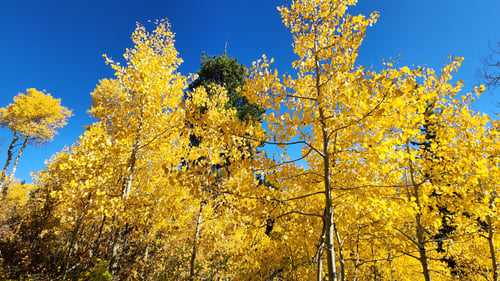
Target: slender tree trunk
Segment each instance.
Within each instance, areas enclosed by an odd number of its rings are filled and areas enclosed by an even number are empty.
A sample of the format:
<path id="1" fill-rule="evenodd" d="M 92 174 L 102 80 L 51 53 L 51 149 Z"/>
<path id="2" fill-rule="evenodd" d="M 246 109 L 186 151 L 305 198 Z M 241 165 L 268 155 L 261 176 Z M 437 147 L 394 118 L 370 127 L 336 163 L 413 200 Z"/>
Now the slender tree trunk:
<path id="1" fill-rule="evenodd" d="M 319 249 L 318 257 L 317 274 L 317 281 L 322 281 L 322 277 L 323 259 L 323 254 L 322 249 Z"/>
<path id="2" fill-rule="evenodd" d="M 412 163 L 409 159 L 409 174 L 411 182 L 411 186 L 413 186 L 413 195 L 415 198 L 419 213 L 415 216 L 416 228 L 417 243 L 419 254 L 419 260 L 422 266 L 422 272 L 424 276 L 425 281 L 431 281 L 430 270 L 429 270 L 427 253 L 425 246 L 425 232 L 423 224 L 422 225 L 421 214 L 422 206 L 420 200 L 419 193 L 419 189 L 420 185 L 416 183 L 414 176 L 415 171 Z M 408 155 L 410 155 L 410 151 L 409 142 L 407 142 L 406 147 Z"/>
<path id="3" fill-rule="evenodd" d="M 147 242 L 145 246 L 144 252 L 142 256 L 142 260 L 143 264 L 141 270 L 141 275 L 140 273 L 141 278 L 145 278 L 144 277 L 146 273 L 147 268 L 148 270 L 148 266 L 149 252 L 150 242 Z"/>
<path id="4" fill-rule="evenodd" d="M 325 194 L 325 203 L 324 224 L 326 221 L 326 249 L 328 269 L 328 281 L 338 281 L 337 277 L 334 242 L 334 224 L 333 220 L 334 214 L 333 210 L 332 189 L 331 182 L 330 153 L 329 149 L 330 137 L 326 122 L 326 117 L 323 108 L 323 95 L 321 90 L 321 86 L 320 75 L 321 77 L 320 61 L 318 55 L 318 51 L 317 40 L 315 40 L 314 52 L 315 66 L 315 89 L 317 96 L 317 102 L 321 125 L 322 132 L 323 152 L 323 175 Z"/>
<path id="5" fill-rule="evenodd" d="M 205 203 L 201 201 L 197 220 L 195 234 L 194 232 L 193 245 L 192 252 L 190 260 L 190 271 L 189 280 L 194 280 L 195 276 L 195 262 L 197 251 L 197 242 L 199 235 L 201 224 L 203 207 Z"/>
<path id="6" fill-rule="evenodd" d="M 119 261 L 118 260 L 118 251 L 120 246 L 118 241 L 119 239 L 121 227 L 114 227 L 111 238 L 113 239 L 111 245 L 111 256 L 109 264 L 109 270 L 111 274 L 111 275 L 115 276 L 118 272 Z M 111 224 L 113 227 L 118 216 L 116 211 L 115 210 Z"/>
<path id="7" fill-rule="evenodd" d="M 127 201 L 130 195 L 132 183 L 134 176 L 137 157 L 137 155 L 139 148 L 139 138 L 137 137 L 134 141 L 130 157 L 129 158 L 122 185 L 122 196 L 124 199 L 124 201 Z"/>
<path id="8" fill-rule="evenodd" d="M 2 194 L 5 196 L 7 194 L 7 190 L 5 187 L 6 180 L 7 178 L 7 174 L 8 168 L 12 159 L 13 153 L 13 149 L 16 143 L 19 139 L 20 138 L 20 134 L 18 132 L 14 132 L 13 140 L 12 141 L 9 146 L 7 153 L 7 158 L 3 169 L 0 178 L 0 183 Z"/>
<path id="9" fill-rule="evenodd" d="M 328 274 L 328 280 L 338 281 L 337 280 L 336 262 L 335 255 L 334 241 L 333 236 L 334 236 L 333 225 L 332 207 L 327 205 L 327 211 L 326 215 L 327 223 L 327 232 L 326 243 L 327 249 L 326 254 L 327 252 Z M 329 201 L 327 198 L 327 202 Z M 330 203 L 331 205 L 331 200 Z"/>
<path id="10" fill-rule="evenodd" d="M 317 268 L 317 281 L 322 281 L 323 273 L 323 250 L 325 246 L 326 234 L 326 224 L 324 220 L 325 219 L 325 215 L 323 213 L 323 226 L 320 243 L 317 249 L 316 255 L 315 255 L 317 263 L 318 263 Z"/>
<path id="11" fill-rule="evenodd" d="M 127 201 L 130 195 L 135 172 L 137 156 L 139 149 L 140 140 L 142 131 L 142 112 L 141 114 L 137 135 L 133 142 L 132 147 L 125 172 L 123 177 L 121 190 L 123 203 L 123 210 L 121 211 L 126 211 L 127 207 Z M 117 227 L 114 232 L 114 238 L 112 246 L 112 253 L 110 265 L 111 274 L 116 275 L 119 270 L 119 264 L 123 250 L 124 250 L 127 240 L 127 231 L 127 227 Z"/>
<path id="12" fill-rule="evenodd" d="M 322 108 L 320 108 L 320 114 L 321 120 L 323 124 L 323 138 L 324 168 L 323 166 L 324 172 L 323 176 L 325 192 L 325 203 L 324 222 L 326 222 L 326 248 L 328 271 L 328 280 L 337 281 L 336 259 L 335 256 L 334 233 L 334 224 L 333 217 L 334 219 L 333 209 L 331 181 L 330 174 L 330 163 L 329 142 L 327 129 L 324 123 L 325 117 Z"/>
<path id="13" fill-rule="evenodd" d="M 496 258 L 496 253 L 495 249 L 493 236 L 494 236 L 493 224 L 492 223 L 491 215 L 487 215 L 488 231 L 488 241 L 491 258 L 492 269 L 493 275 L 493 281 L 497 281 L 499 280 L 498 271 L 498 266 Z"/>
<path id="14" fill-rule="evenodd" d="M 345 273 L 345 269 L 344 258 L 343 253 L 342 244 L 339 233 L 336 227 L 336 226 L 335 222 L 333 225 L 334 227 L 335 235 L 337 242 L 338 246 L 339 260 L 340 269 L 339 267 L 340 273 L 340 279 L 341 281 L 345 281 L 346 280 Z"/>
<path id="15" fill-rule="evenodd" d="M 21 147 L 16 156 L 11 172 L 5 184 L 2 189 L 2 193 L 5 197 L 7 194 L 7 192 L 10 184 L 15 175 L 19 161 L 21 155 L 27 144 L 28 140 L 28 136 L 25 136 L 23 143 Z"/>
<path id="16" fill-rule="evenodd" d="M 354 263 L 354 270 L 353 281 L 357 281 L 358 280 L 357 277 L 359 265 L 359 257 L 360 259 L 359 250 L 360 236 L 361 224 L 362 223 L 358 222 L 358 228 L 356 242 L 356 259 Z"/>
<path id="17" fill-rule="evenodd" d="M 422 266 L 425 281 L 431 281 L 430 272 L 428 264 L 428 259 L 426 250 L 425 245 L 424 229 L 422 225 L 420 213 L 416 216 L 417 230 L 417 239 L 419 254 L 420 254 L 419 259 Z"/>
<path id="18" fill-rule="evenodd" d="M 82 224 L 82 221 L 88 207 L 92 194 L 93 193 L 89 193 L 84 206 L 80 214 L 77 219 L 75 226 L 71 234 L 68 245 L 68 248 L 65 255 L 65 263 L 63 271 L 64 272 L 63 276 L 66 277 L 68 269 L 69 262 L 69 258 L 70 258 L 73 252 L 73 248 L 79 231 Z"/>
<path id="19" fill-rule="evenodd" d="M 103 218 L 99 227 L 97 238 L 95 239 L 93 251 L 92 249 L 90 256 L 92 260 L 95 256 L 96 256 L 99 249 L 100 244 L 102 235 L 103 227 L 105 223 L 106 219 L 106 215 L 107 214 L 103 213 Z"/>

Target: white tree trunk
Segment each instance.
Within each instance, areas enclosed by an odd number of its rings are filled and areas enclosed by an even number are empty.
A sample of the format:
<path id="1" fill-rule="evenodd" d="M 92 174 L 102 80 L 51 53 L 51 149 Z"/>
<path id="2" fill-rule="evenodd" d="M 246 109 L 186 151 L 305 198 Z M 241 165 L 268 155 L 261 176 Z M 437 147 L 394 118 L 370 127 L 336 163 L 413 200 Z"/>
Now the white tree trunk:
<path id="1" fill-rule="evenodd" d="M 0 183 L 1 191 L 4 196 L 7 195 L 7 190 L 5 187 L 6 185 L 8 167 L 10 166 L 10 163 L 12 159 L 13 153 L 13 149 L 16 143 L 19 139 L 20 138 L 20 134 L 16 132 L 14 132 L 13 140 L 12 141 L 9 146 L 7 153 L 7 157 L 0 179 Z"/>
<path id="2" fill-rule="evenodd" d="M 7 195 L 8 189 L 11 182 L 15 175 L 19 161 L 21 155 L 27 144 L 28 140 L 28 136 L 25 136 L 23 143 L 20 149 L 17 154 L 14 162 L 13 167 L 9 176 L 7 179 L 7 180 L 2 188 L 2 193 L 5 197 Z"/>

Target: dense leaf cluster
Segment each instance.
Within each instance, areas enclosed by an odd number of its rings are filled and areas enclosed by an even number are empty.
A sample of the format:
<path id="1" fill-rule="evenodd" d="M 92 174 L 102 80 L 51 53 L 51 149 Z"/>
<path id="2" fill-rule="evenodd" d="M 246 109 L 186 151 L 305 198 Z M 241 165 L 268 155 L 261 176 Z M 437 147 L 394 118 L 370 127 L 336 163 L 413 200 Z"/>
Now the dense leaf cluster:
<path id="1" fill-rule="evenodd" d="M 246 70 L 244 65 L 238 63 L 237 59 L 229 57 L 225 54 L 217 56 L 209 56 L 202 54 L 201 66 L 198 72 L 198 78 L 189 85 L 189 90 L 193 90 L 201 86 L 207 90 L 209 96 L 213 94 L 209 86 L 215 84 L 223 86 L 227 92 L 228 100 L 226 107 L 236 109 L 238 118 L 242 123 L 250 120 L 255 121 L 261 121 L 261 116 L 265 110 L 257 104 L 249 103 L 247 98 L 240 91 L 245 82 L 245 76 Z"/>
<path id="2" fill-rule="evenodd" d="M 135 47 L 126 51 L 123 65 L 106 58 L 117 74 L 113 78 L 101 80 L 92 94 L 90 113 L 95 119 L 76 143 L 54 155 L 29 186 L 13 179 L 0 204 L 0 279 L 13 280 L 343 280 L 498 280 L 499 237 L 500 123 L 473 109 L 470 104 L 485 88 L 477 87 L 474 93 L 461 94 L 462 82 L 452 83 L 452 74 L 458 70 L 462 58 L 452 58 L 438 73 L 432 69 L 414 68 L 387 62 L 380 71 L 358 66 L 355 60 L 368 27 L 377 21 L 378 13 L 367 16 L 346 13 L 355 0 L 299 0 L 279 9 L 284 23 L 294 35 L 294 51 L 299 57 L 292 65 L 295 75 L 282 74 L 271 66 L 274 60 L 264 57 L 247 69 L 228 56 L 203 57 L 198 77 L 193 80 L 177 71 L 180 61 L 168 23 L 160 20 L 150 33 L 140 24 L 131 36 Z M 9 118 L 13 123 L 23 118 Z"/>

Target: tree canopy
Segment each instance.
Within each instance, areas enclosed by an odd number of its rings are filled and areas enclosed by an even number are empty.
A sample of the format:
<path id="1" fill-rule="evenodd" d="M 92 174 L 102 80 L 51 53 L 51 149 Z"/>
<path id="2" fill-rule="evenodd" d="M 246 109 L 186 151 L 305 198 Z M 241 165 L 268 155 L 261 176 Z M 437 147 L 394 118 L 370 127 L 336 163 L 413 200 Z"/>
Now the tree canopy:
<path id="1" fill-rule="evenodd" d="M 7 157 L 0 178 L 1 193 L 5 196 L 11 181 L 14 178 L 19 159 L 24 149 L 28 143 L 40 145 L 52 140 L 57 133 L 57 130 L 65 126 L 69 117 L 71 116 L 71 111 L 65 107 L 61 106 L 60 99 L 55 99 L 49 94 L 30 88 L 26 94 L 21 93 L 14 97 L 14 103 L 0 109 L 0 123 L 2 127 L 6 127 L 13 132 L 13 138 L 9 146 L 7 153 Z M 19 141 L 21 146 L 15 159 L 10 175 L 6 175 L 11 162 L 15 146 L 19 145 Z"/>
<path id="2" fill-rule="evenodd" d="M 243 122 L 250 120 L 257 121 L 261 120 L 261 116 L 265 110 L 257 103 L 249 103 L 248 99 L 240 92 L 241 87 L 245 84 L 245 76 L 246 70 L 244 65 L 238 63 L 237 59 L 229 57 L 225 54 L 217 56 L 208 56 L 202 53 L 201 67 L 197 74 L 198 74 L 198 78 L 189 85 L 189 89 L 192 90 L 201 86 L 208 90 L 211 83 L 223 86 L 227 92 L 228 100 L 226 107 L 233 108 L 237 110 L 238 119 Z M 210 96 L 210 89 L 208 91 Z"/>
<path id="3" fill-rule="evenodd" d="M 14 103 L 0 109 L 0 123 L 2 127 L 6 127 L 13 132 L 16 132 L 23 136 L 27 136 L 31 142 L 40 144 L 52 140 L 57 133 L 57 129 L 62 128 L 67 122 L 67 118 L 71 116 L 71 111 L 60 105 L 60 99 L 55 99 L 49 94 L 30 88 L 26 94 L 21 93 L 14 97 Z"/>
<path id="4" fill-rule="evenodd" d="M 355 0 L 297 0 L 278 8 L 284 23 L 294 36 L 293 50 L 299 56 L 292 64 L 292 75 L 272 68 L 274 59 L 264 56 L 247 69 L 226 55 L 203 58 L 198 77 L 182 75 L 178 69 L 181 62 L 174 45 L 174 37 L 167 20 L 157 21 L 152 32 L 139 24 L 132 35 L 134 47 L 126 50 L 123 64 L 105 57 L 115 73 L 115 77 L 101 80 L 92 93 L 90 115 L 96 119 L 73 145 L 55 154 L 37 174 L 27 196 L 4 197 L 0 213 L 9 215 L 0 218 L 0 279 L 40 278 L 70 280 L 325 280 L 333 281 L 362 280 L 499 280 L 498 197 L 497 184 L 500 174 L 500 123 L 473 109 L 471 102 L 485 90 L 482 85 L 470 93 L 462 93 L 463 82 L 451 80 L 463 59 L 453 56 L 439 71 L 387 61 L 377 70 L 358 65 L 358 52 L 369 26 L 376 23 L 379 14 L 353 15 L 348 13 Z M 26 189 L 16 182 L 16 195 Z M 192 136 L 200 137 L 200 141 L 193 145 Z M 20 134 L 23 124 L 13 125 Z"/>

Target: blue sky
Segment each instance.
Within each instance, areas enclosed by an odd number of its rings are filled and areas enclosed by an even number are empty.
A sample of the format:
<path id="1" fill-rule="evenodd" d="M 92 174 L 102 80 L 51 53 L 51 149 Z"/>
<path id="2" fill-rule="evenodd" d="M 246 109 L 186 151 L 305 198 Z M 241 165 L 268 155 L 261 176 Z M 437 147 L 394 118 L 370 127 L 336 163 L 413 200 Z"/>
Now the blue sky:
<path id="1" fill-rule="evenodd" d="M 54 141 L 41 147 L 28 147 L 21 158 L 16 176 L 31 182 L 30 173 L 43 169 L 45 160 L 65 146 L 74 143 L 83 132 L 83 126 L 94 122 L 86 113 L 90 106 L 90 94 L 100 79 L 112 77 L 113 72 L 105 65 L 102 53 L 120 61 L 126 48 L 132 46 L 130 36 L 138 22 L 146 24 L 157 19 L 168 18 L 176 35 L 176 47 L 184 61 L 179 70 L 185 75 L 198 71 L 201 52 L 215 55 L 223 53 L 226 41 L 228 53 L 247 66 L 265 54 L 276 59 L 275 66 L 283 72 L 290 71 L 290 63 L 296 58 L 291 49 L 292 36 L 282 23 L 275 6 L 286 4 L 286 0 L 186 0 L 182 1 L 166 0 L 144 0 L 140 1 L 118 0 L 78 0 L 66 1 L 44 0 L 0 1 L 0 107 L 7 106 L 16 94 L 30 88 L 44 89 L 55 97 L 61 99 L 64 106 L 73 109 L 74 115 L 56 137 Z M 384 58 L 401 56 L 405 65 L 419 65 L 440 69 L 450 54 L 466 58 L 456 78 L 465 81 L 465 91 L 469 91 L 480 82 L 475 73 L 482 68 L 480 58 L 490 54 L 488 45 L 500 39 L 500 1 L 496 0 L 430 0 L 412 1 L 390 0 L 359 0 L 358 4 L 349 11 L 354 14 L 368 14 L 375 10 L 380 12 L 379 22 L 369 29 L 360 51 L 359 64 L 378 68 Z M 500 109 L 494 105 L 500 98 L 498 88 L 495 93 L 482 95 L 474 107 L 494 117 Z M 12 137 L 9 129 L 0 129 L 0 165 L 5 161 L 7 147 Z"/>

